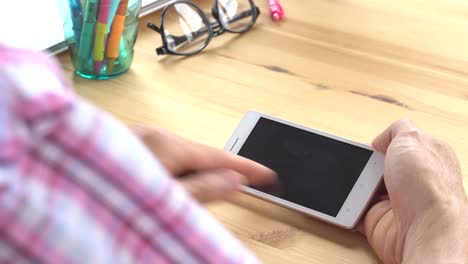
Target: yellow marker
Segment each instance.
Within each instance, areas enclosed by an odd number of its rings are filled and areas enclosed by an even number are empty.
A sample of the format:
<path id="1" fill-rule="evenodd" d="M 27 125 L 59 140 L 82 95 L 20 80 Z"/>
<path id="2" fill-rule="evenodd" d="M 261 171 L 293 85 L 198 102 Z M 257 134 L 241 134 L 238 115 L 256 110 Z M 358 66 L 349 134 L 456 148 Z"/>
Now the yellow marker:
<path id="1" fill-rule="evenodd" d="M 94 57 L 93 55 L 94 63 L 94 73 L 99 74 L 103 59 L 104 59 L 105 42 L 105 38 L 107 33 L 107 25 L 109 16 L 110 4 L 110 0 L 101 0 L 99 7 L 99 11 L 96 24 L 94 44 Z"/>

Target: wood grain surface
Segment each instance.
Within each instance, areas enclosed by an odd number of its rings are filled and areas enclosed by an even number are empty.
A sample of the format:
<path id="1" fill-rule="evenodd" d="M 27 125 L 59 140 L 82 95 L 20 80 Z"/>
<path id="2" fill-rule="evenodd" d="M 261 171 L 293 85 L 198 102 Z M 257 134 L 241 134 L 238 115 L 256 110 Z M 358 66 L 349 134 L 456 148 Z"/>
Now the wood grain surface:
<path id="1" fill-rule="evenodd" d="M 165 127 L 191 139 L 220 148 L 224 145 L 244 113 L 249 109 L 253 109 L 365 143 L 369 142 L 393 121 L 402 118 L 411 118 L 422 128 L 450 143 L 459 156 L 464 174 L 465 189 L 468 184 L 468 2 L 452 0 L 281 0 L 286 12 L 287 20 L 277 24 L 270 21 L 266 1 L 256 1 L 263 13 L 257 24 L 250 32 L 241 35 L 225 34 L 214 39 L 203 53 L 190 57 L 158 57 L 153 50 L 161 44 L 160 36 L 145 27 L 147 21 L 159 22 L 159 13 L 153 14 L 142 19 L 135 51 L 135 59 L 130 71 L 121 77 L 110 81 L 91 81 L 74 76 L 67 52 L 58 56 L 66 72 L 79 94 L 128 124 L 141 123 Z M 214 215 L 266 263 L 379 263 L 364 239 L 360 235 L 333 227 L 302 215 L 240 193 L 229 202 L 220 202 L 206 206 Z M 211 2 L 198 1 L 206 10 L 210 10 Z"/>

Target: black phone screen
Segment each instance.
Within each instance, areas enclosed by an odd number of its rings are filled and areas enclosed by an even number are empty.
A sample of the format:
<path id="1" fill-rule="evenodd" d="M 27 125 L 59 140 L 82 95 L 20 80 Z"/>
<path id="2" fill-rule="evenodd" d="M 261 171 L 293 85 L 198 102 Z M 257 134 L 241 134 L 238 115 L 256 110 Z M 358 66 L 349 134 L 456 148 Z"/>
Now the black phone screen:
<path id="1" fill-rule="evenodd" d="M 373 151 L 353 145 L 261 117 L 240 150 L 238 155 L 254 160 L 272 169 L 278 173 L 278 180 L 274 183 L 262 186 L 249 186 L 258 190 L 331 216 L 336 217 L 343 204 L 371 156 Z"/>

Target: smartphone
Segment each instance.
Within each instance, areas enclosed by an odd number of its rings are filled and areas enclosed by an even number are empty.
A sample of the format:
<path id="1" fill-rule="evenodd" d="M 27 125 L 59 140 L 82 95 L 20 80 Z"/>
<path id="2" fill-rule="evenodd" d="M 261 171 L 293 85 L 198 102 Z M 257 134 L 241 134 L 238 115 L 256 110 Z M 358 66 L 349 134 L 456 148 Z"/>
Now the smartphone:
<path id="1" fill-rule="evenodd" d="M 354 228 L 383 179 L 384 157 L 381 153 L 376 152 L 369 146 L 321 131 L 296 124 L 254 111 L 248 111 L 225 146 L 225 150 L 253 160 L 270 168 L 278 173 L 277 181 L 268 185 L 256 186 L 243 186 L 243 191 L 260 198 L 303 213 L 347 229 Z"/>

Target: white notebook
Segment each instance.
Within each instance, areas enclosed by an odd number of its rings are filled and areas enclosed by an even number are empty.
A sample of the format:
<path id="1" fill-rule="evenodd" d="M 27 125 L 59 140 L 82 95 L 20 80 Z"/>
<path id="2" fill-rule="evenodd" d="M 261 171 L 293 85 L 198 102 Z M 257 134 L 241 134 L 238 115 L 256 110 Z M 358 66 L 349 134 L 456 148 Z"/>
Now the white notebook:
<path id="1" fill-rule="evenodd" d="M 59 14 L 57 1 L 67 1 L 65 0 L 25 0 L 7 1 L 2 0 L 0 3 L 0 44 L 37 50 L 48 50 L 54 54 L 66 48 L 64 41 L 61 18 Z M 142 0 L 142 6 L 141 15 L 145 15 L 155 11 L 163 7 L 174 0 Z"/>

